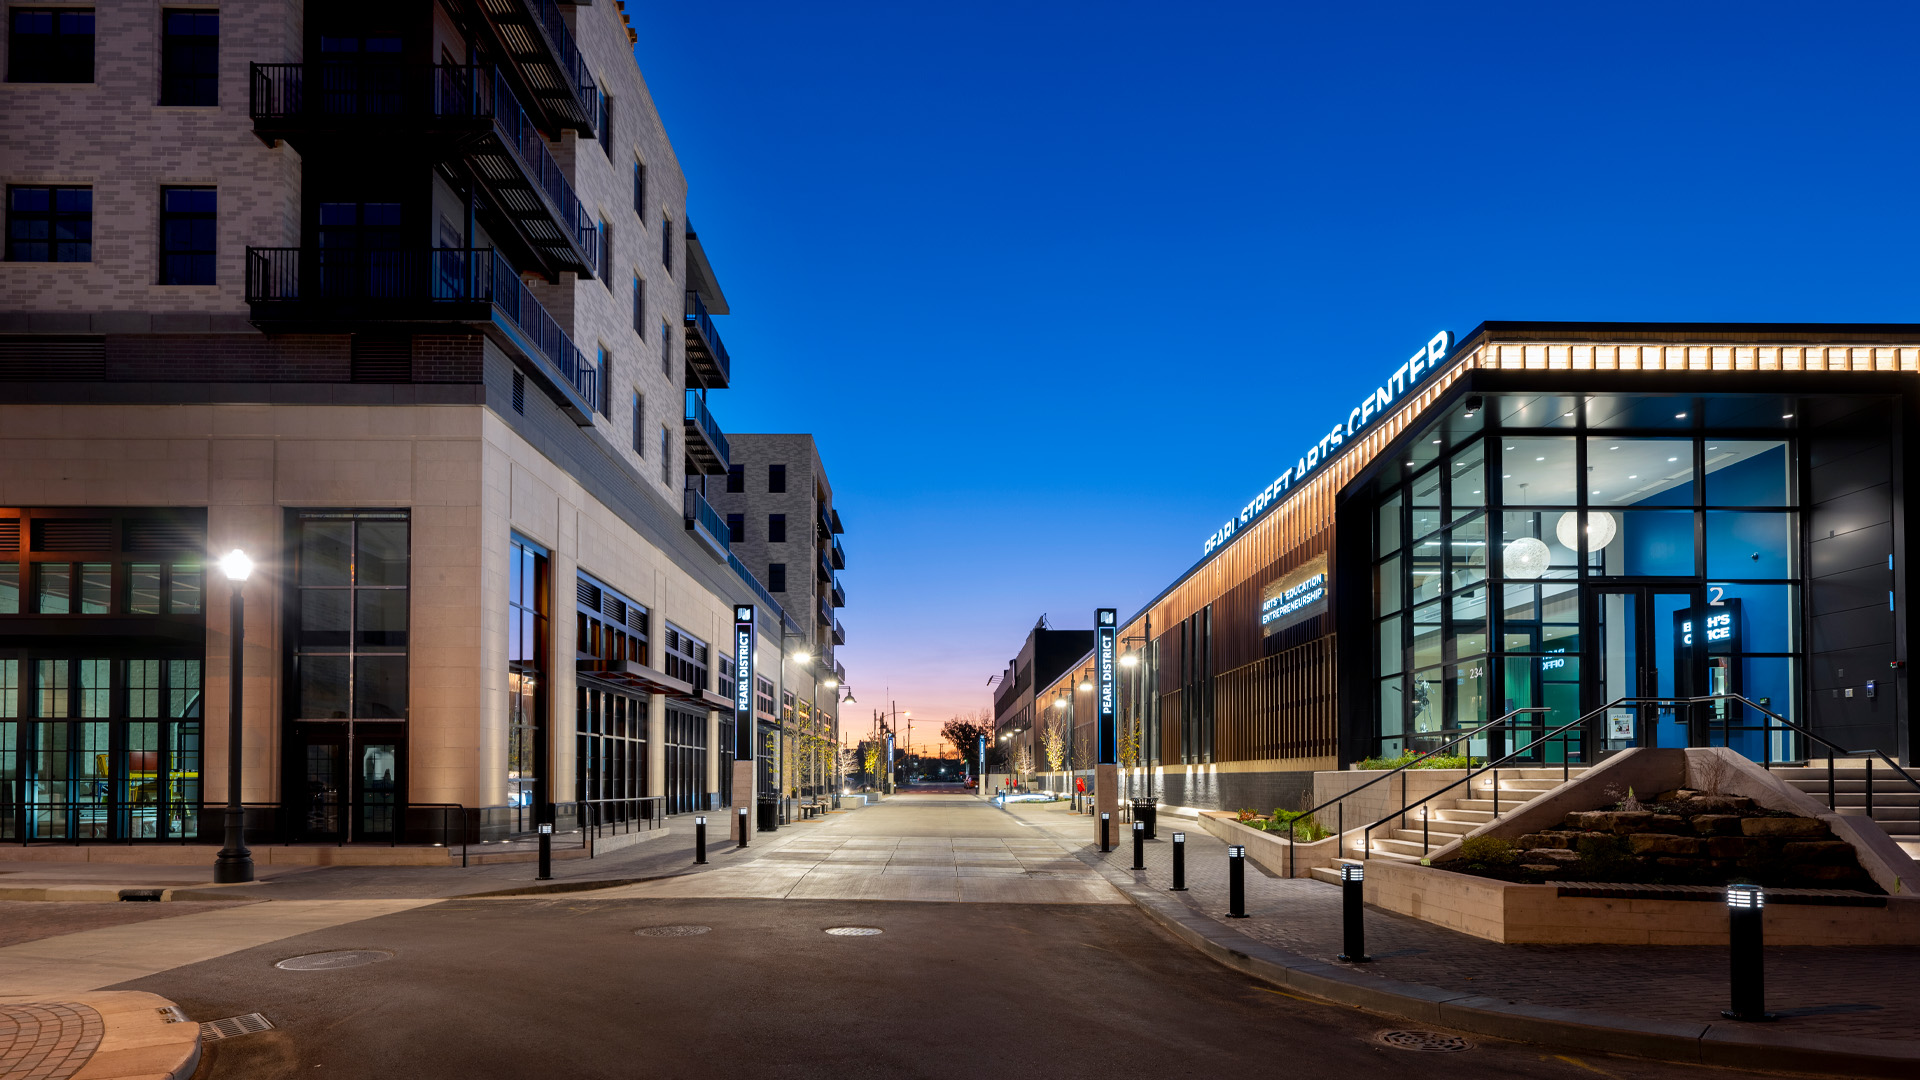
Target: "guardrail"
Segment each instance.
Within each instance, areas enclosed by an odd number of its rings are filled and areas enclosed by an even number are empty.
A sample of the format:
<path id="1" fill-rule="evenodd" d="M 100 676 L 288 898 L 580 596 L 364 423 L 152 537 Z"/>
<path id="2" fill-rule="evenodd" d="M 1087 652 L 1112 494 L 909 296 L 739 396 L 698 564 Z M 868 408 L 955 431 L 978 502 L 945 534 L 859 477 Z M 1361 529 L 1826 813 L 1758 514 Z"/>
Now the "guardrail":
<path id="1" fill-rule="evenodd" d="M 729 442 L 710 412 L 703 396 L 698 391 L 685 391 L 685 418 L 694 422 L 714 447 L 723 466 L 730 462 L 730 446 Z"/>
<path id="2" fill-rule="evenodd" d="M 683 508 L 685 520 L 690 524 L 696 523 L 703 527 L 730 556 L 731 531 L 724 520 L 711 506 L 700 492 L 688 487 L 683 493 Z"/>
<path id="3" fill-rule="evenodd" d="M 730 382 L 730 357 L 700 296 L 696 291 L 688 290 L 686 294 L 684 322 L 694 327 L 706 345 L 720 376 L 720 383 Z"/>

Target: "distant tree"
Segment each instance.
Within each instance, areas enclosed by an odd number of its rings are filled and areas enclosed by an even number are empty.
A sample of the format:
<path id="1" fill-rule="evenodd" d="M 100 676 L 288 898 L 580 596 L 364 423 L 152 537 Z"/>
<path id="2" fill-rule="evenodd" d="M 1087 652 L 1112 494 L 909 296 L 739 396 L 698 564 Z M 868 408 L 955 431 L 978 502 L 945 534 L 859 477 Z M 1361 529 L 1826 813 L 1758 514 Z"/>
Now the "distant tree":
<path id="1" fill-rule="evenodd" d="M 1050 715 L 1042 733 L 1042 749 L 1049 772 L 1061 772 L 1065 767 L 1068 755 L 1067 744 L 1067 722 L 1064 716 Z"/>
<path id="2" fill-rule="evenodd" d="M 942 737 L 956 748 L 962 761 L 972 762 L 976 756 L 980 738 L 984 737 L 990 742 L 993 738 L 991 718 L 983 711 L 952 718 L 943 725 L 941 731 Z"/>
<path id="3" fill-rule="evenodd" d="M 1012 754 L 1011 772 L 1017 784 L 1033 772 L 1034 759 L 1031 747 L 1023 741 L 1013 749 Z"/>

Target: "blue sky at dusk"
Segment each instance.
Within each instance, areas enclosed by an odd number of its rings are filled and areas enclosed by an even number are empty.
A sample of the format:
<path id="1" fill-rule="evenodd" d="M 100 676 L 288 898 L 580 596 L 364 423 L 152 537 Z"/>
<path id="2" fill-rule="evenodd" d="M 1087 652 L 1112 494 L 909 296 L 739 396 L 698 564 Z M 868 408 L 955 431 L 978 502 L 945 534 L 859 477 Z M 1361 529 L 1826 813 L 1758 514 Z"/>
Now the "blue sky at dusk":
<path id="1" fill-rule="evenodd" d="M 1911 45 L 1920 30 L 1914 4 L 1429 4 L 821 3 L 636 4 L 637 55 L 690 182 L 690 214 L 733 307 L 721 323 L 738 389 L 716 394 L 712 409 L 726 431 L 813 431 L 847 525 L 849 726 L 891 695 L 923 721 L 989 705 L 987 686 L 1043 611 L 1056 627 L 1088 626 L 1097 605 L 1133 612 L 1198 558 L 1204 538 L 1437 329 L 1463 334 L 1485 319 L 1815 321 L 1920 321 Z"/>

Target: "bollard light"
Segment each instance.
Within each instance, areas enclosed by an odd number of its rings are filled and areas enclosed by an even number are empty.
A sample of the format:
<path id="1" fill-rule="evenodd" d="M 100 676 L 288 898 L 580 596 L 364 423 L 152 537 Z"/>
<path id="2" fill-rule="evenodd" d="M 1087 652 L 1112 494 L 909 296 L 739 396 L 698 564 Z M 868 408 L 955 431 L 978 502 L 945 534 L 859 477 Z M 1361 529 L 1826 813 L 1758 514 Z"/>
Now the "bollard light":
<path id="1" fill-rule="evenodd" d="M 1173 882 L 1169 891 L 1186 891 L 1185 880 L 1185 848 L 1186 838 L 1184 832 L 1174 832 L 1172 836 Z"/>
<path id="2" fill-rule="evenodd" d="M 1100 812 L 1100 852 L 1105 853 L 1110 852 L 1110 814 L 1106 812 Z"/>
<path id="3" fill-rule="evenodd" d="M 1732 1020 L 1754 1022 L 1771 1020 L 1776 1015 L 1764 1011 L 1763 921 L 1765 897 L 1761 887 L 1748 884 L 1736 884 L 1727 886 L 1726 900 L 1729 910 L 1729 964 L 1731 1008 L 1722 1012 L 1723 1017 Z"/>
<path id="4" fill-rule="evenodd" d="M 706 815 L 695 815 L 696 864 L 703 864 L 707 863 L 706 852 L 706 833 L 707 819 Z"/>
<path id="5" fill-rule="evenodd" d="M 1228 849 L 1229 863 L 1229 899 L 1230 903 L 1229 918 L 1246 918 L 1244 870 L 1246 847 L 1242 845 L 1230 845 Z"/>
<path id="6" fill-rule="evenodd" d="M 538 861 L 537 880 L 551 880 L 551 847 L 553 828 L 551 821 L 544 821 L 537 824 L 538 842 Z"/>
<path id="7" fill-rule="evenodd" d="M 1370 962 L 1371 958 L 1365 954 L 1364 939 L 1364 903 L 1363 890 L 1364 866 L 1357 863 L 1342 863 L 1340 871 L 1342 885 L 1343 939 L 1344 952 L 1336 958 L 1344 962 L 1355 963 Z"/>
<path id="8" fill-rule="evenodd" d="M 1144 853 L 1145 823 L 1137 820 L 1133 824 L 1134 870 L 1144 870 Z"/>
<path id="9" fill-rule="evenodd" d="M 738 848 L 746 848 L 748 844 L 749 828 L 748 808 L 743 806 L 738 809 L 739 821 Z"/>

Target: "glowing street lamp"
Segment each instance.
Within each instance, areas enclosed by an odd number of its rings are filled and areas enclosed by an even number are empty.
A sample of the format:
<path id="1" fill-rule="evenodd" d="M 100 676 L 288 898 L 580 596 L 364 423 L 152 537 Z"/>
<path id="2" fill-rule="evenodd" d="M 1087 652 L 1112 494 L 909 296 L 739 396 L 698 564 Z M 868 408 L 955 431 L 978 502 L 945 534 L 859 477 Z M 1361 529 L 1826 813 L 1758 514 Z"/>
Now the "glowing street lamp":
<path id="1" fill-rule="evenodd" d="M 253 860 L 244 842 L 244 811 L 241 803 L 243 734 L 242 715 L 243 707 L 244 585 L 254 566 L 253 561 L 237 547 L 219 559 L 218 564 L 231 585 L 230 634 L 231 651 L 229 676 L 230 688 L 228 754 L 228 794 L 224 826 L 224 845 L 215 857 L 214 880 L 218 883 L 242 883 L 255 879 Z"/>

